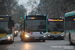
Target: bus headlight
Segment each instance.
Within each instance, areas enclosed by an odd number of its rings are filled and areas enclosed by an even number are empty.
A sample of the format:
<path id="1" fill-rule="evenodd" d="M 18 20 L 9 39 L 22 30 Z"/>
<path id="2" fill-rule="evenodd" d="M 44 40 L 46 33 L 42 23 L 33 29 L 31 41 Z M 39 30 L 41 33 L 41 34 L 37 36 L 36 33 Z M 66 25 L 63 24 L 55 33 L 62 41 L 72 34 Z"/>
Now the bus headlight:
<path id="1" fill-rule="evenodd" d="M 42 36 L 45 37 L 47 36 Z"/>
<path id="2" fill-rule="evenodd" d="M 63 36 L 65 35 L 60 35 Z"/>
<path id="3" fill-rule="evenodd" d="M 48 36 L 50 36 L 49 34 Z"/>
<path id="4" fill-rule="evenodd" d="M 7 38 L 8 40 L 12 39 L 13 35 L 11 34 L 6 36 L 8 37 Z"/>
<path id="5" fill-rule="evenodd" d="M 11 36 L 6 37 L 9 39 L 11 39 Z"/>
<path id="6" fill-rule="evenodd" d="M 25 35 L 25 37 L 29 37 L 29 35 Z"/>

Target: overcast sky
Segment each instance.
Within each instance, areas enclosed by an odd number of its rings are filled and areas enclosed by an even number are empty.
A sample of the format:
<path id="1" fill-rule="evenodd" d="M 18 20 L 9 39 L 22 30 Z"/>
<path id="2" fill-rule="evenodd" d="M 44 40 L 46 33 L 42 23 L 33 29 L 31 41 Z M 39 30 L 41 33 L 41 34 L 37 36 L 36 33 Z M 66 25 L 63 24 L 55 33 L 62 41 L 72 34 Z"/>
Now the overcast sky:
<path id="1" fill-rule="evenodd" d="M 17 3 L 21 4 L 19 5 L 27 3 L 28 0 L 19 0 L 19 2 Z"/>
<path id="2" fill-rule="evenodd" d="M 26 5 L 26 3 L 30 0 L 19 0 L 18 4 L 19 2 L 19 5 Z M 25 8 L 27 8 L 28 12 L 27 10 L 28 13 L 32 10 L 31 7 L 29 7 L 25 6 Z M 39 5 L 40 1 L 41 0 L 36 0 Z M 37 6 L 36 4 L 35 8 Z"/>

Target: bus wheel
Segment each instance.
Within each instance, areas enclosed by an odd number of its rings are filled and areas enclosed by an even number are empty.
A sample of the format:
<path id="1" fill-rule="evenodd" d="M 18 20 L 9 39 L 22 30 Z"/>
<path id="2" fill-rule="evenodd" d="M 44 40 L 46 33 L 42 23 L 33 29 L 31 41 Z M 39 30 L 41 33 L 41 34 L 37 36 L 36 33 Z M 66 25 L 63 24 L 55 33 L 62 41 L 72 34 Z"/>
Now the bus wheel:
<path id="1" fill-rule="evenodd" d="M 23 42 L 27 42 L 28 41 L 23 39 Z"/>
<path id="2" fill-rule="evenodd" d="M 11 44 L 15 41 L 9 41 L 9 44 Z"/>
<path id="3" fill-rule="evenodd" d="M 64 38 L 60 38 L 60 40 L 64 40 Z"/>
<path id="4" fill-rule="evenodd" d="M 73 45 L 72 41 L 71 43 L 70 41 L 70 45 Z"/>
<path id="5" fill-rule="evenodd" d="M 45 40 L 42 41 L 45 42 Z"/>
<path id="6" fill-rule="evenodd" d="M 9 44 L 12 44 L 14 42 L 14 38 L 11 38 L 13 39 L 9 41 Z"/>
<path id="7" fill-rule="evenodd" d="M 26 40 L 24 39 L 21 40 L 24 42 L 26 42 Z"/>
<path id="8" fill-rule="evenodd" d="M 69 39 L 70 45 L 74 45 L 73 44 L 71 41 L 71 36 L 69 32 Z"/>

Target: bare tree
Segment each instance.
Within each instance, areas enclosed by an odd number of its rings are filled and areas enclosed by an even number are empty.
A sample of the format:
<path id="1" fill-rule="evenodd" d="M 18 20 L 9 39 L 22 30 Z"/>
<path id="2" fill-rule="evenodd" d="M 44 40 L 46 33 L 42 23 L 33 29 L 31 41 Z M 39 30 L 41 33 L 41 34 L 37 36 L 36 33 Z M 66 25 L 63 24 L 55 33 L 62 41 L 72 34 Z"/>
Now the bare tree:
<path id="1" fill-rule="evenodd" d="M 19 1 L 17 0 L 0 0 L 0 15 L 12 15 L 12 20 L 13 18 L 16 24 L 19 20 L 21 16 L 22 18 L 26 13 L 26 8 L 25 10 L 24 6 L 19 6 L 17 2 Z"/>
<path id="2" fill-rule="evenodd" d="M 40 0 L 40 3 L 36 9 L 38 9 L 35 12 L 38 12 L 38 14 L 48 14 L 51 19 L 51 17 L 60 17 L 60 16 L 64 16 L 64 15 L 66 12 L 73 11 L 75 10 L 75 0 Z M 33 10 L 34 10 L 34 9 Z M 34 11 L 33 11 L 34 12 Z M 32 12 L 31 13 L 32 13 Z"/>
<path id="3" fill-rule="evenodd" d="M 18 6 L 20 5 L 16 5 L 15 10 L 14 8 L 12 13 L 14 13 L 12 15 L 15 22 L 15 23 L 19 22 L 20 17 L 24 17 L 25 14 L 27 14 L 27 11 L 23 5 Z"/>

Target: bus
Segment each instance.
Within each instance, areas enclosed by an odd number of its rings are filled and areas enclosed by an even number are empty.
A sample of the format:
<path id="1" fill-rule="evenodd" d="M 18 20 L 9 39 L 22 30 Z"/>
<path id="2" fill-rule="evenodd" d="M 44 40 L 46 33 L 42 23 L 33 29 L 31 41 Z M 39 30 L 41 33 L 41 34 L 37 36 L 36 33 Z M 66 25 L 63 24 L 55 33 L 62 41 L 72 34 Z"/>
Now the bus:
<path id="1" fill-rule="evenodd" d="M 48 30 L 49 34 L 48 35 L 48 39 L 54 38 L 55 39 L 59 39 L 64 40 L 64 19 L 62 18 L 48 18 Z"/>
<path id="2" fill-rule="evenodd" d="M 13 33 L 14 22 L 11 18 L 11 16 L 1 15 L 0 16 L 0 42 L 2 42 L 3 40 L 3 42 L 7 41 L 9 43 L 13 43 L 14 42 L 14 38 Z"/>
<path id="3" fill-rule="evenodd" d="M 47 28 L 47 15 L 26 15 L 24 16 L 25 20 L 24 18 L 22 29 L 23 28 L 21 35 L 21 39 L 22 41 L 35 40 L 42 40 L 44 43 L 46 38 L 47 39 L 46 31 L 47 32 L 48 31 Z"/>
<path id="4" fill-rule="evenodd" d="M 64 39 L 68 40 L 71 45 L 74 44 L 75 44 L 75 11 L 73 11 L 65 13 L 65 28 L 66 38 Z"/>

